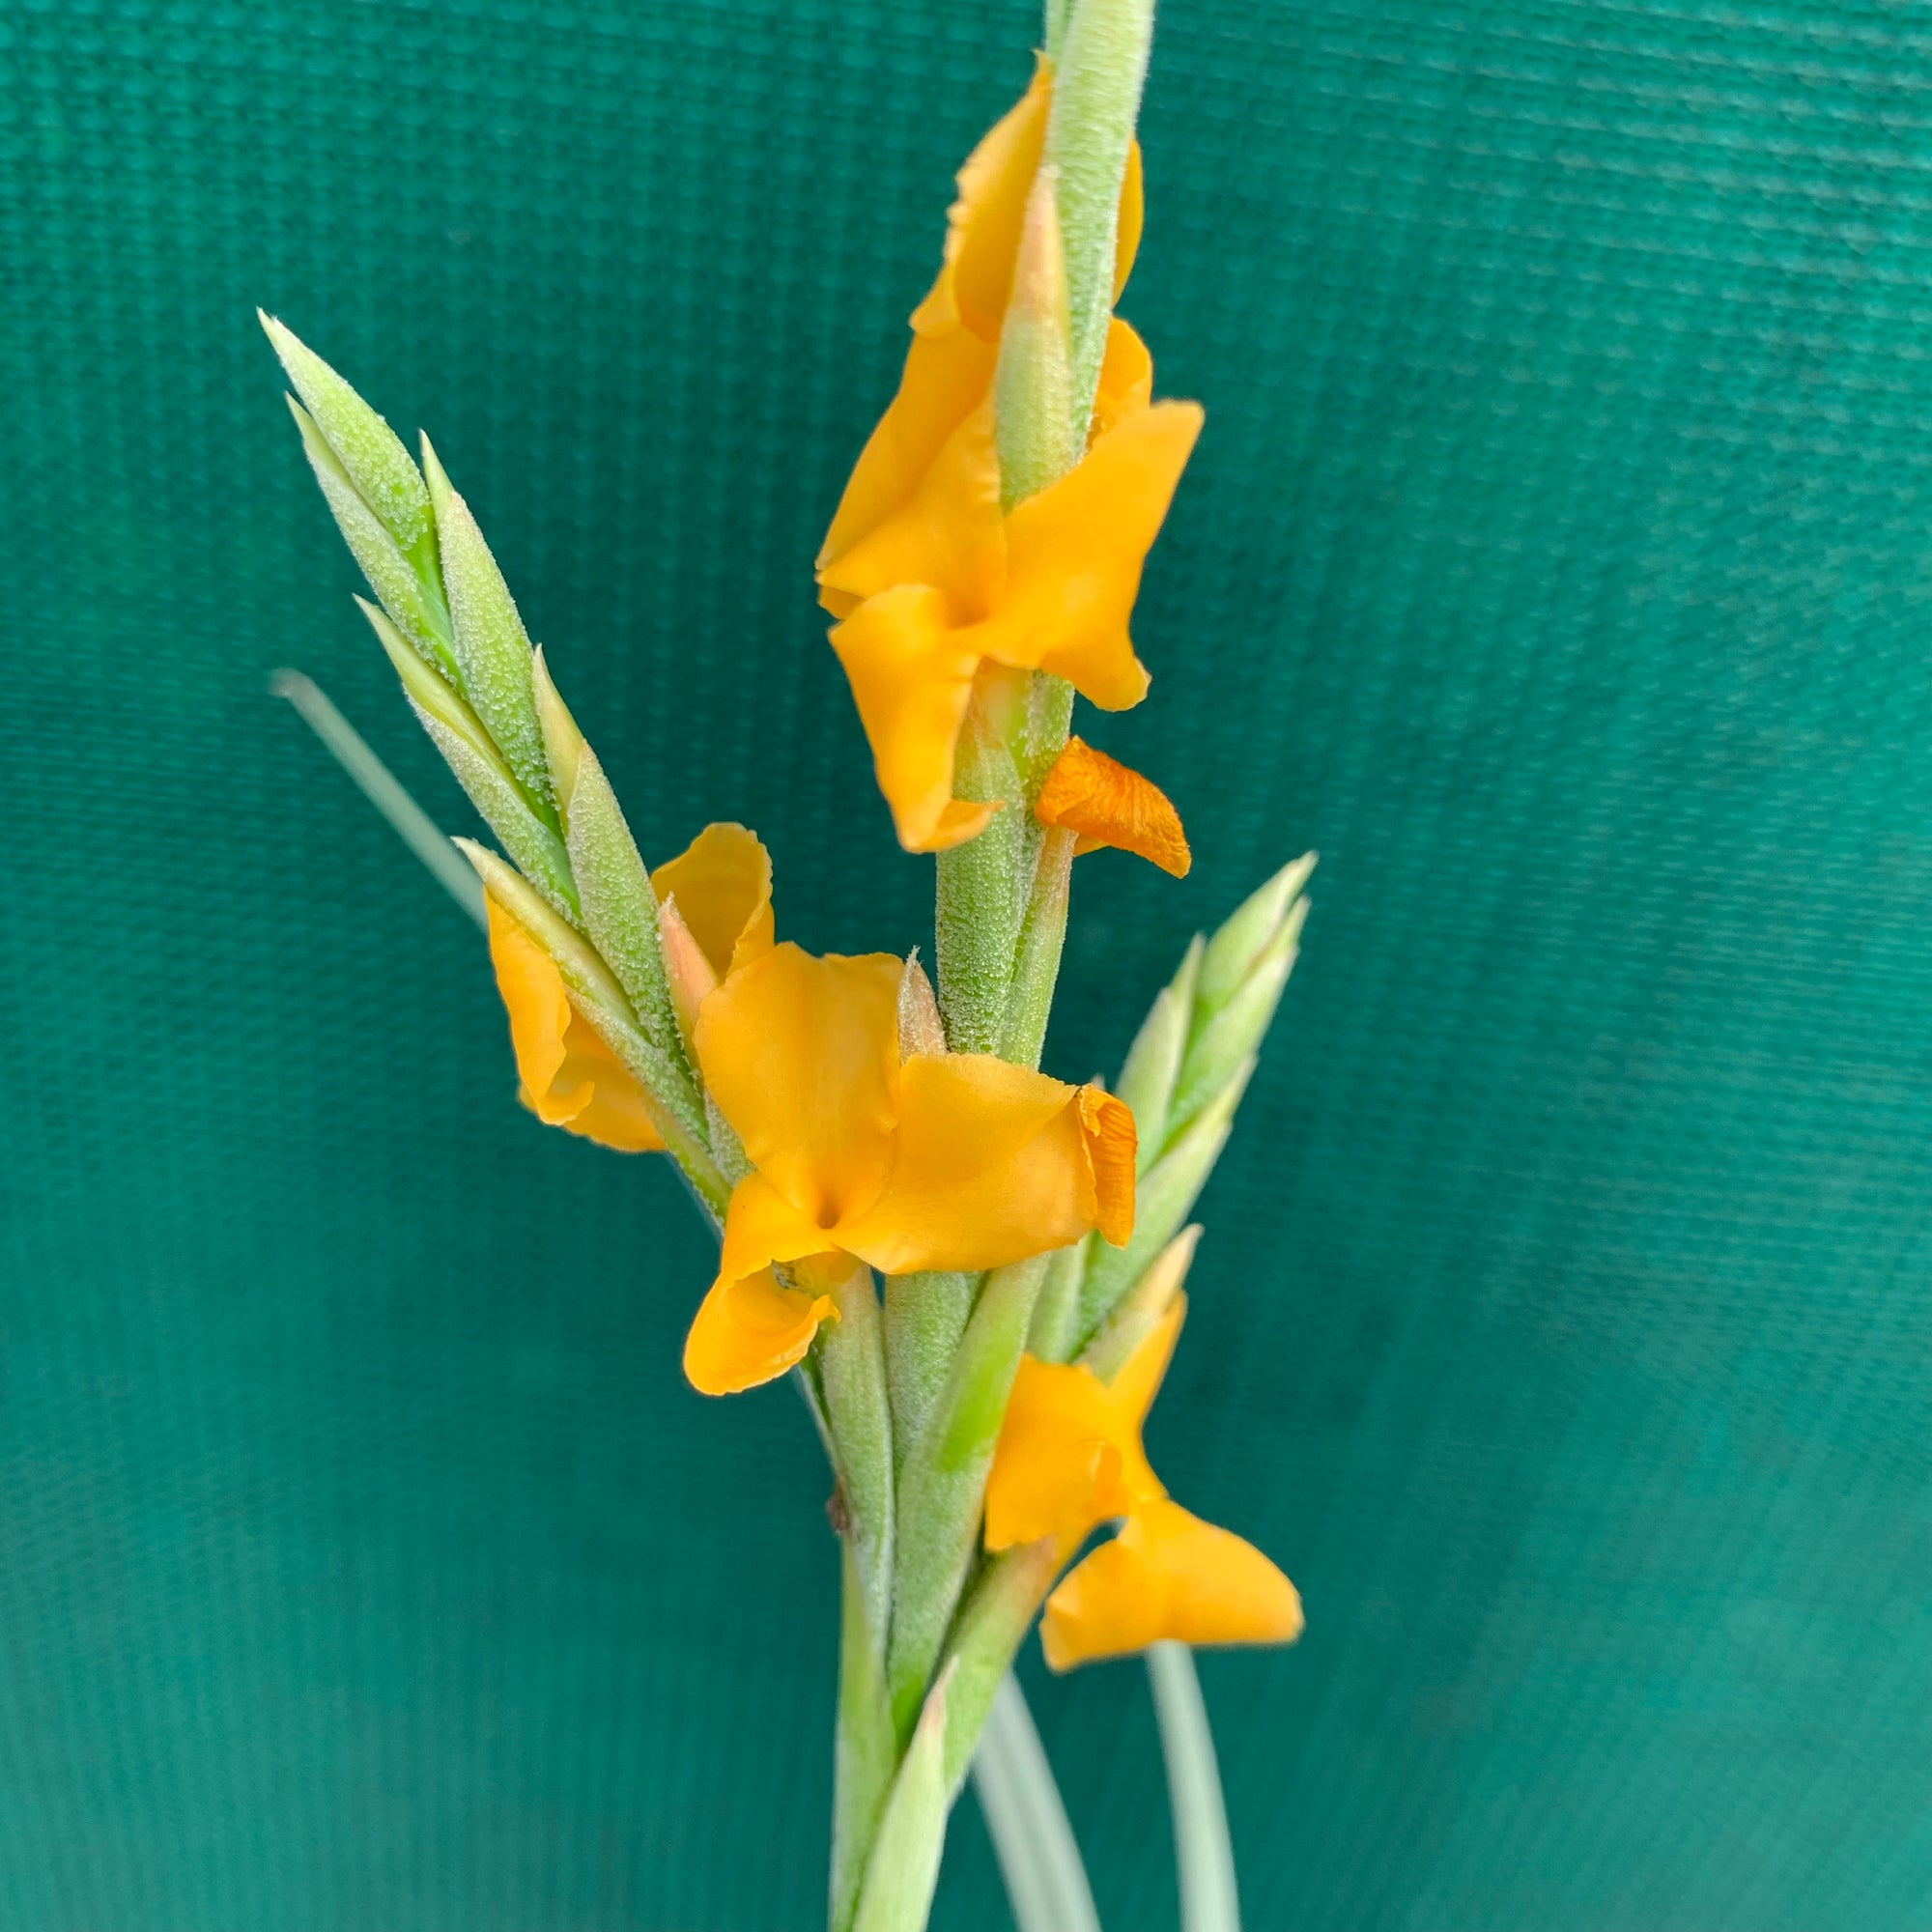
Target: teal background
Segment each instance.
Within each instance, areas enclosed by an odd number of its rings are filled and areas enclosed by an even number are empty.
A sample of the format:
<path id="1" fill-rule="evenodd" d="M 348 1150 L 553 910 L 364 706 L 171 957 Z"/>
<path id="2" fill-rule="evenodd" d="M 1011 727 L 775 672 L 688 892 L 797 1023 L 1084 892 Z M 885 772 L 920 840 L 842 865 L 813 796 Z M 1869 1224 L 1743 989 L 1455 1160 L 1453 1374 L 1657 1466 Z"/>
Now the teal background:
<path id="1" fill-rule="evenodd" d="M 929 867 L 895 850 L 810 590 L 809 561 L 935 261 L 952 167 L 1024 82 L 1034 14 L 1016 0 L 14 0 L 0 14 L 0 469 L 10 867 L 0 924 L 0 1924 L 14 1932 L 809 1927 L 823 1888 L 835 1577 L 818 1449 L 788 1392 L 707 1405 L 676 1369 L 707 1243 L 667 1173 L 542 1130 L 515 1107 L 505 1035 L 477 941 L 264 686 L 281 663 L 316 675 L 452 830 L 468 821 L 347 601 L 354 577 L 300 461 L 252 305 L 277 310 L 404 428 L 430 426 L 655 857 L 717 815 L 754 822 L 776 851 L 781 929 L 815 949 L 904 948 L 929 931 Z M 1147 580 L 1137 629 L 1153 696 L 1090 732 L 1171 789 L 1199 854 L 1184 885 L 1116 855 L 1083 861 L 1052 1068 L 1110 1069 L 1186 936 L 1303 845 L 1323 851 L 1305 956 L 1205 1215 L 1193 1320 L 1150 1442 L 1178 1494 L 1266 1546 L 1306 1595 L 1298 1649 L 1206 1659 L 1252 1932 L 1900 1932 L 1932 1924 L 1932 19 L 1876 0 L 1167 0 L 1145 116 L 1151 226 L 1126 309 L 1208 426 Z M 1026 1670 L 1112 1932 L 1176 1924 L 1151 1712 L 1136 1665 L 1050 1680 Z M 957 1814 L 937 1925 L 1005 1922 L 972 1803 Z"/>

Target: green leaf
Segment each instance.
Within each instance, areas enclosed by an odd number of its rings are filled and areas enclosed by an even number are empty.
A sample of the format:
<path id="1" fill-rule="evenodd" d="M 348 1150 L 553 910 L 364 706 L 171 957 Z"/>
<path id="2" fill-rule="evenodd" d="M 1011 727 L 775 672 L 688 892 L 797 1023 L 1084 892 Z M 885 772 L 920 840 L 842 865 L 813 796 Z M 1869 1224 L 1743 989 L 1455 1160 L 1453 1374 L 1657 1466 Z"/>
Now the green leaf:
<path id="1" fill-rule="evenodd" d="M 1235 1862 L 1212 1736 L 1191 1652 L 1181 1643 L 1161 1640 L 1149 1647 L 1146 1657 L 1167 1771 L 1180 1897 L 1180 1932 L 1240 1932 Z"/>
<path id="2" fill-rule="evenodd" d="M 368 406 L 346 381 L 297 338 L 282 323 L 258 309 L 258 317 L 293 386 L 361 498 L 401 550 L 433 559 L 429 497 L 423 481 L 404 446 L 384 418 Z"/>
<path id="3" fill-rule="evenodd" d="M 1059 1789 L 1023 1694 L 1010 1670 L 1001 1679 L 972 1761 L 973 1781 L 1002 1872 L 1017 1932 L 1101 1932 L 1093 1895 Z"/>
<path id="4" fill-rule="evenodd" d="M 950 1803 L 945 1771 L 948 1680 L 944 1675 L 925 1699 L 914 1735 L 889 1794 L 871 1852 L 854 1923 L 854 1932 L 923 1932 L 936 1886 Z"/>

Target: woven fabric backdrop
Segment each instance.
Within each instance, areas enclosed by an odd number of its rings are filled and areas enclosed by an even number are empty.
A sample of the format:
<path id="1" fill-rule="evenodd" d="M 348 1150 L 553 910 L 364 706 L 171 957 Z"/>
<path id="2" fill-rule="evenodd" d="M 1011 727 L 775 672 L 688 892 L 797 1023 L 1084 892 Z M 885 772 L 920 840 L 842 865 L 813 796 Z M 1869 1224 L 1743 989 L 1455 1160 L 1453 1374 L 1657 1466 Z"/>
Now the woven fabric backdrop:
<path id="1" fill-rule="evenodd" d="M 264 687 L 278 664 L 315 674 L 453 831 L 470 825 L 347 599 L 355 578 L 301 462 L 253 305 L 279 311 L 402 427 L 430 426 L 654 856 L 718 816 L 755 823 L 776 852 L 781 930 L 815 949 L 900 949 L 928 939 L 930 867 L 896 852 L 811 594 L 809 564 L 846 468 L 890 391 L 959 157 L 1024 83 L 1036 17 L 1022 0 L 13 1 L 0 15 L 0 527 L 12 863 L 1 923 L 0 1923 L 14 1932 L 809 1928 L 822 1910 L 836 1587 L 819 1449 L 788 1391 L 704 1403 L 677 1372 L 708 1244 L 667 1171 L 545 1131 L 522 1112 L 480 942 Z M 1053 1070 L 1110 1069 L 1187 936 L 1304 845 L 1323 852 L 1305 955 L 1205 1216 L 1193 1318 L 1151 1446 L 1178 1494 L 1266 1546 L 1301 1584 L 1310 1627 L 1297 1650 L 1204 1660 L 1256 1932 L 1907 1932 L 1932 1912 L 1932 20 L 1877 0 L 1169 0 L 1144 118 L 1151 224 L 1126 310 L 1208 427 L 1149 573 L 1137 629 L 1153 696 L 1091 733 L 1172 791 L 1199 856 L 1181 886 L 1116 854 L 1082 862 Z M 1144 1675 L 1125 1663 L 1054 1682 L 1024 1666 L 1111 1932 L 1173 1928 L 1172 1861 Z M 956 1815 L 938 1926 L 1006 1922 L 972 1802 Z"/>

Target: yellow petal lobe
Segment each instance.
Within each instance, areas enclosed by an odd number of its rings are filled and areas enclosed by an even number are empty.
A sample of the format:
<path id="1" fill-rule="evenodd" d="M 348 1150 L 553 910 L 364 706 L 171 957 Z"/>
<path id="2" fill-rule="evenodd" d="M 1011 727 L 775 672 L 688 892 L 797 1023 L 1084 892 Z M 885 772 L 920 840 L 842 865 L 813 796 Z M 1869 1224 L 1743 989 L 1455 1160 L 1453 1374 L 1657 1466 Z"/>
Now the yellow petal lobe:
<path id="1" fill-rule="evenodd" d="M 540 1120 L 621 1151 L 660 1151 L 664 1144 L 651 1119 L 639 1086 L 571 1004 L 560 972 L 545 951 L 494 896 L 486 896 L 489 947 L 499 991 L 507 1011 L 524 1101 Z"/>
<path id="2" fill-rule="evenodd" d="M 1111 1389 L 1084 1365 L 1044 1363 L 1024 1355 L 1010 1393 L 986 1488 L 984 1546 L 994 1551 L 1052 1536 L 1068 1554 L 1096 1523 L 1164 1493 L 1140 1449 L 1137 1427 Z"/>
<path id="3" fill-rule="evenodd" d="M 1193 1645 L 1288 1643 L 1299 1636 L 1303 1624 L 1300 1599 L 1287 1577 L 1254 1547 L 1162 1498 L 1136 1508 L 1119 1536 L 1093 1551 L 1062 1581 L 1049 1598 L 1040 1628 L 1047 1665 L 1059 1673 L 1090 1661 L 1137 1652 L 1155 1640 L 1174 1639 Z"/>
<path id="4" fill-rule="evenodd" d="M 1066 1245 L 1092 1227 L 1102 1210 L 1095 1184 L 1094 1137 L 1086 1122 L 1082 1091 L 989 1055 L 949 1055 L 909 1057 L 898 1070 L 896 1149 L 890 1178 L 870 1209 L 838 1224 L 838 1244 L 888 1273 L 990 1267 Z M 1110 1180 L 1107 1208 L 1115 1208 L 1118 1189 Z"/>
<path id="5" fill-rule="evenodd" d="M 683 1363 L 687 1378 L 699 1393 L 711 1395 L 734 1394 L 776 1378 L 805 1356 L 822 1321 L 837 1318 L 833 1296 L 782 1286 L 769 1269 L 739 1280 L 719 1279 L 705 1297 L 687 1336 Z"/>
<path id="6" fill-rule="evenodd" d="M 901 846 L 911 852 L 938 852 L 979 835 L 996 808 L 952 799 L 958 735 L 972 698 L 978 657 L 958 643 L 937 590 L 909 583 L 869 599 L 831 632 L 831 641 L 845 670 L 872 752 L 878 784 L 892 811 Z"/>
<path id="7" fill-rule="evenodd" d="M 734 822 L 708 825 L 683 853 L 654 869 L 651 882 L 660 900 L 675 896 L 681 919 L 720 980 L 773 949 L 772 860 L 756 834 Z"/>
<path id="8" fill-rule="evenodd" d="M 1068 829 L 1080 835 L 1079 851 L 1107 845 L 1145 857 L 1175 877 L 1185 876 L 1191 866 L 1191 853 L 1178 813 L 1167 796 L 1143 776 L 1072 736 L 1045 779 L 1035 808 L 1039 823 Z"/>
<path id="9" fill-rule="evenodd" d="M 1064 676 L 1101 709 L 1127 709 L 1144 697 L 1150 679 L 1131 648 L 1128 622 L 1144 565 L 1204 420 L 1198 404 L 1166 402 L 1130 410 L 1094 440 L 1081 462 L 1060 481 L 1016 506 L 1006 519 L 1008 575 L 997 607 L 985 621 L 967 629 L 958 640 L 978 653 L 1017 668 L 1040 668 Z"/>
<path id="10" fill-rule="evenodd" d="M 831 1230 L 873 1206 L 893 1170 L 896 1118 L 898 958 L 883 954 L 816 958 L 786 942 L 733 973 L 702 1003 L 695 1031 L 695 1049 L 708 1089 L 765 1183 L 790 1209 L 820 1230 Z"/>

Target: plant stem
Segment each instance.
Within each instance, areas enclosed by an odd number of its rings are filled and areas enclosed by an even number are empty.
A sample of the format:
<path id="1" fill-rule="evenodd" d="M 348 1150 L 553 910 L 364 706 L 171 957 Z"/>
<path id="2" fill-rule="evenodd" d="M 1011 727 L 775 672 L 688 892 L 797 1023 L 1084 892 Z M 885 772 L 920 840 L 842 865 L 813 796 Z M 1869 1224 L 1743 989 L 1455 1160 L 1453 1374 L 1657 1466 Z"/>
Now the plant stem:
<path id="1" fill-rule="evenodd" d="M 1211 1731 L 1190 1649 L 1181 1643 L 1164 1640 L 1149 1647 L 1146 1656 L 1167 1771 L 1179 1879 L 1181 1932 L 1240 1932 L 1235 1864 Z"/>

